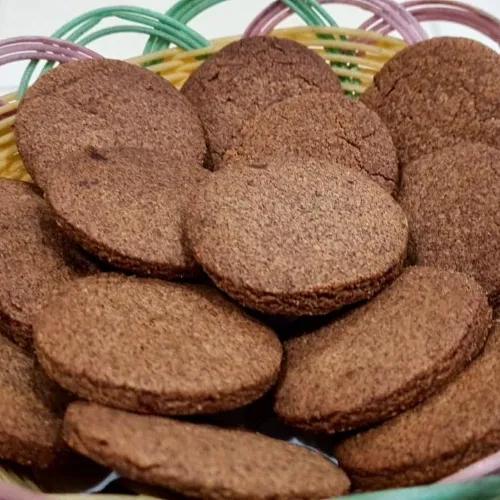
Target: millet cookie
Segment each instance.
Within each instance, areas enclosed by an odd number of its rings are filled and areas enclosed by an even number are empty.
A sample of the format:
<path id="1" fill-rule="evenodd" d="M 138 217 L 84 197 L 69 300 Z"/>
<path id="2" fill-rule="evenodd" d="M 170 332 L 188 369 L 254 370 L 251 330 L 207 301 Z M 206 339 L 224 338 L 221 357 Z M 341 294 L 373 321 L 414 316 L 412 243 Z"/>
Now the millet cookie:
<path id="1" fill-rule="evenodd" d="M 295 316 L 325 314 L 348 304 L 369 298 L 400 274 L 406 253 L 408 230 L 405 214 L 390 195 L 362 172 L 313 159 L 284 160 L 278 157 L 253 168 L 226 168 L 214 173 L 198 191 L 186 220 L 188 237 L 194 256 L 216 285 L 245 306 L 270 314 Z"/>
<path id="2" fill-rule="evenodd" d="M 281 344 L 272 330 L 243 313 L 240 308 L 222 297 L 215 289 L 203 286 L 173 284 L 155 280 L 109 275 L 103 275 L 76 281 L 50 303 L 39 317 L 35 329 L 35 346 L 40 363 L 50 377 L 69 391 L 83 398 L 111 406 L 143 413 L 180 415 L 223 411 L 239 407 L 258 399 L 274 384 L 279 373 L 282 354 Z"/>
<path id="3" fill-rule="evenodd" d="M 141 416 L 86 403 L 74 403 L 69 409 L 65 417 L 64 434 L 66 442 L 75 450 L 129 478 L 168 488 L 191 497 L 207 499 L 307 499 L 321 499 L 346 493 L 349 488 L 349 481 L 346 475 L 330 461 L 319 454 L 285 442 L 251 432 L 224 429 L 151 416 Z"/>
<path id="4" fill-rule="evenodd" d="M 201 165 L 204 160 L 206 149 L 202 126 L 192 106 L 168 81 L 143 68 L 121 61 L 104 59 L 65 63 L 44 75 L 28 90 L 20 105 L 16 119 L 15 130 L 18 147 L 27 169 L 40 187 L 45 188 L 48 174 L 55 169 L 65 172 L 64 157 L 79 152 L 90 146 L 98 149 L 127 146 L 151 149 L 164 154 L 172 161 L 172 168 Z"/>
<path id="5" fill-rule="evenodd" d="M 395 282 L 368 303 L 356 309 L 340 320 L 335 320 L 317 331 L 286 342 L 286 362 L 276 396 L 275 409 L 279 416 L 289 424 L 308 430 L 333 433 L 366 426 L 391 417 L 419 403 L 456 377 L 482 349 L 489 333 L 492 315 L 486 294 L 474 279 L 460 273 L 424 267 L 407 268 Z"/>
<path id="6" fill-rule="evenodd" d="M 219 169 L 225 151 L 232 145 L 233 141 L 246 121 L 260 111 L 281 100 L 297 95 L 313 92 L 330 92 L 342 95 L 339 79 L 321 57 L 304 46 L 294 41 L 269 37 L 252 37 L 233 42 L 206 61 L 191 75 L 183 87 L 182 92 L 195 106 L 203 123 L 207 136 L 209 155 L 209 166 L 213 169 Z"/>
<path id="7" fill-rule="evenodd" d="M 497 88 L 500 77 L 500 57 L 495 51 L 473 40 L 463 38 L 437 37 L 408 47 L 391 59 L 375 77 L 373 84 L 361 98 L 367 106 L 377 112 L 390 130 L 401 162 L 405 164 L 427 153 L 461 143 L 465 140 L 480 141 L 500 148 L 500 93 Z"/>

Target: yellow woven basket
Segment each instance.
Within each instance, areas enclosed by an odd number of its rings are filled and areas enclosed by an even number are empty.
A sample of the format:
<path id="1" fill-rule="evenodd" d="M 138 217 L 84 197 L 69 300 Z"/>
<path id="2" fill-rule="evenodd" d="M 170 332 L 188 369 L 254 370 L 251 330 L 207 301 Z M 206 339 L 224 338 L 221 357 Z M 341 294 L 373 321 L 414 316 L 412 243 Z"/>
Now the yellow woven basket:
<path id="1" fill-rule="evenodd" d="M 273 31 L 272 36 L 291 39 L 301 43 L 315 51 L 331 64 L 333 70 L 342 80 L 343 90 L 354 95 L 360 95 L 371 83 L 374 76 L 389 59 L 407 45 L 400 39 L 382 36 L 374 32 L 332 27 L 299 27 Z M 188 77 L 206 58 L 237 38 L 233 37 L 214 40 L 208 47 L 187 52 L 178 48 L 169 49 L 129 59 L 130 63 L 145 66 L 180 88 Z M 15 115 L 18 104 L 15 92 L 0 98 L 3 104 L 0 108 L 0 177 L 29 181 L 30 178 L 24 167 L 16 146 L 14 133 Z"/>

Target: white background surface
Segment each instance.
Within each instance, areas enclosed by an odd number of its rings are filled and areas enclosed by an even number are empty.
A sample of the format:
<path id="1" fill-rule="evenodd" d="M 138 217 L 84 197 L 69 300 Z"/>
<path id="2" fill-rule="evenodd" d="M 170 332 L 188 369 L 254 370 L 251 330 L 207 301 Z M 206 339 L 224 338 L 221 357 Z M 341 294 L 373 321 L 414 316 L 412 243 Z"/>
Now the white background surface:
<path id="1" fill-rule="evenodd" d="M 70 19 L 88 10 L 100 7 L 115 5 L 136 5 L 163 12 L 175 3 L 176 0 L 17 0 L 0 0 L 0 38 L 23 35 L 49 35 Z M 234 0 L 217 5 L 193 20 L 190 25 L 207 38 L 211 38 L 242 33 L 248 24 L 271 0 Z M 89 47 L 109 57 L 125 58 L 140 54 L 146 39 L 145 35 L 128 34 L 111 37 L 96 42 Z M 353 7 L 329 5 L 327 8 L 341 26 L 356 27 L 370 15 L 366 12 Z M 424 26 L 431 35 L 447 34 L 473 37 L 486 43 L 486 38 L 469 29 L 448 23 L 428 23 Z M 0 94 L 16 87 L 26 63 L 18 63 L 0 68 Z M 470 4 L 488 11 L 500 18 L 500 0 L 461 0 Z M 300 25 L 301 21 L 295 17 L 287 21 L 286 25 Z"/>

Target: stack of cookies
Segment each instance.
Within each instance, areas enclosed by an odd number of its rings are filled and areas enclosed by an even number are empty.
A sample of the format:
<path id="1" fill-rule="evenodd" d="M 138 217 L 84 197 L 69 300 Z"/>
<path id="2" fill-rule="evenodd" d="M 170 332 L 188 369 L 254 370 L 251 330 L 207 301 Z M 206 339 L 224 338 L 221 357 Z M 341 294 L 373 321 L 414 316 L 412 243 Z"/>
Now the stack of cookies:
<path id="1" fill-rule="evenodd" d="M 359 103 L 343 95 L 339 80 L 320 56 L 293 41 L 258 37 L 232 43 L 199 67 L 179 92 L 166 81 L 145 69 L 110 59 L 68 63 L 41 77 L 21 101 L 16 124 L 17 144 L 34 185 L 0 180 L 3 209 L 0 215 L 0 459 L 45 469 L 76 452 L 134 481 L 160 487 L 167 496 L 212 499 L 319 499 L 359 491 L 432 482 L 500 449 L 500 327 L 491 310 L 500 303 L 500 58 L 495 52 L 470 40 L 442 38 L 424 42 L 401 52 L 383 68 Z M 284 435 L 314 436 L 318 451 L 257 432 L 256 419 L 278 420 Z"/>

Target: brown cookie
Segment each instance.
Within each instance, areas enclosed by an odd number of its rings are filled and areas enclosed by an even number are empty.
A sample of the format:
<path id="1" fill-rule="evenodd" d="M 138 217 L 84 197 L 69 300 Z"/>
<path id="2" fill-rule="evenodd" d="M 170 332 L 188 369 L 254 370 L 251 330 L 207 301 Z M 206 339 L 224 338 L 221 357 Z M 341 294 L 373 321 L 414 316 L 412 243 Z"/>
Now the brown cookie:
<path id="1" fill-rule="evenodd" d="M 164 153 L 172 164 L 172 168 L 202 165 L 206 151 L 202 126 L 190 103 L 166 80 L 143 68 L 120 61 L 102 59 L 67 63 L 42 76 L 29 90 L 20 105 L 17 115 L 15 129 L 18 147 L 27 169 L 41 187 L 45 189 L 48 173 L 56 169 L 65 176 L 65 162 L 61 160 L 70 154 L 81 152 L 90 145 L 99 149 L 125 146 L 145 148 Z"/>
<path id="2" fill-rule="evenodd" d="M 429 154 L 407 165 L 403 171 L 400 201 L 409 219 L 412 244 L 410 254 L 411 260 L 416 263 L 461 271 L 474 276 L 487 292 L 493 305 L 500 302 L 500 151 L 485 145 L 465 143 Z"/>
<path id="3" fill-rule="evenodd" d="M 37 369 L 32 358 L 20 348 L 4 337 L 0 336 L 0 458 L 24 465 L 38 467 L 47 467 L 56 459 L 61 443 L 60 434 L 62 422 L 62 399 L 56 388 L 44 378 L 42 373 Z"/>
<path id="4" fill-rule="evenodd" d="M 444 37 L 431 39 L 406 48 L 389 61 L 375 77 L 374 83 L 361 98 L 364 103 L 379 114 L 391 132 L 400 160 L 404 164 L 425 154 L 449 146 L 459 144 L 464 140 L 481 141 L 500 148 L 500 93 L 497 88 L 500 77 L 500 56 L 488 47 L 469 39 Z"/>
<path id="5" fill-rule="evenodd" d="M 74 403 L 67 411 L 64 424 L 64 438 L 73 449 L 94 460 L 117 471 L 125 477 L 168 488 L 191 497 L 216 500 L 227 499 L 321 499 L 346 493 L 349 488 L 349 481 L 346 475 L 329 460 L 316 453 L 282 441 L 254 433 L 235 430 L 227 430 L 206 425 L 200 425 L 163 418 L 136 415 L 87 403 Z"/>
<path id="6" fill-rule="evenodd" d="M 496 322 L 484 352 L 454 381 L 442 391 L 415 408 L 391 420 L 376 428 L 346 440 L 336 448 L 335 453 L 357 487 L 370 490 L 409 485 L 431 483 L 460 469 L 500 449 L 500 393 L 497 389 L 500 383 L 500 323 Z"/>
<path id="7" fill-rule="evenodd" d="M 152 151 L 136 148 L 120 148 L 100 151 L 91 149 L 65 159 L 65 172 L 57 170 L 49 175 L 46 187 L 46 198 L 57 216 L 57 220 L 66 234 L 94 255 L 123 270 L 170 279 L 192 277 L 201 271 L 185 246 L 182 223 L 184 205 L 197 185 L 209 172 L 199 166 L 186 164 L 181 168 L 172 168 L 171 158 L 163 152 Z"/>
<path id="8" fill-rule="evenodd" d="M 49 209 L 41 197 L 36 194 L 31 185 L 20 182 L 0 179 L 0 198 L 2 202 L 0 217 L 0 332 L 9 336 L 17 343 L 26 348 L 32 344 L 32 323 L 36 315 L 42 308 L 54 290 L 66 282 L 95 271 L 95 266 L 76 248 L 64 238 L 51 216 Z"/>
<path id="9" fill-rule="evenodd" d="M 396 190 L 399 178 L 397 155 L 389 132 L 377 114 L 364 106 L 337 94 L 314 93 L 294 97 L 274 104 L 246 122 L 232 149 L 226 152 L 222 166 L 262 164 L 269 158 L 278 156 L 290 159 L 296 157 L 316 158 L 338 163 L 364 171 L 384 188 L 392 193 Z"/>
<path id="10" fill-rule="evenodd" d="M 325 314 L 346 305 L 371 297 L 399 274 L 405 257 L 408 233 L 407 222 L 403 212 L 391 196 L 362 172 L 313 159 L 282 160 L 278 158 L 254 168 L 228 168 L 215 172 L 198 192 L 187 218 L 187 233 L 194 256 L 217 286 L 244 305 L 265 313 L 292 316 Z"/>
<path id="11" fill-rule="evenodd" d="M 286 98 L 312 92 L 331 92 L 341 95 L 342 92 L 338 78 L 320 56 L 295 41 L 268 37 L 255 37 L 244 39 L 231 43 L 202 64 L 189 78 L 181 90 L 196 107 L 204 126 L 208 142 L 210 168 L 216 169 L 220 167 L 225 152 L 232 144 L 245 122 L 255 114 L 266 109 L 271 105 Z"/>
<path id="12" fill-rule="evenodd" d="M 182 414 L 211 413 L 240 407 L 260 397 L 275 383 L 280 367 L 283 348 L 272 330 L 246 315 L 235 305 L 225 299 L 214 289 L 203 286 L 171 284 L 160 281 L 111 275 L 102 275 L 76 281 L 50 303 L 41 314 L 35 327 L 35 347 L 41 364 L 49 376 L 69 391 L 89 400 L 132 411 L 159 414 Z"/>
<path id="13" fill-rule="evenodd" d="M 289 424 L 309 430 L 333 433 L 361 427 L 381 421 L 414 406 L 457 376 L 482 349 L 488 336 L 492 314 L 486 295 L 477 282 L 463 274 L 423 267 L 407 268 L 396 281 L 372 300 L 341 319 L 330 323 L 314 333 L 289 341 L 286 346 L 286 364 L 276 396 L 275 411 Z"/>

